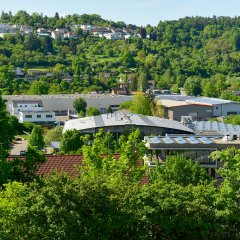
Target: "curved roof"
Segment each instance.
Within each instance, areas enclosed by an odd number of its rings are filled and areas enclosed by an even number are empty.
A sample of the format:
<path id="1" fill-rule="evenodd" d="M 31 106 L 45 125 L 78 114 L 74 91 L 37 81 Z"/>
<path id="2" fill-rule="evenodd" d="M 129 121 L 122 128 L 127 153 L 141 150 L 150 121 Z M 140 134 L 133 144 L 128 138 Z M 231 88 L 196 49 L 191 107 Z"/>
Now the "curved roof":
<path id="1" fill-rule="evenodd" d="M 112 114 L 104 114 L 97 116 L 81 118 L 67 121 L 64 126 L 63 132 L 74 129 L 79 130 L 84 130 L 88 129 L 101 128 L 113 126 L 122 126 L 126 125 L 145 126 L 161 128 L 165 128 L 179 130 L 184 131 L 189 133 L 193 133 L 193 130 L 185 126 L 179 122 L 167 119 L 157 117 L 141 115 L 142 114 L 135 114 L 123 112 L 119 111 L 121 112 L 116 112 Z"/>

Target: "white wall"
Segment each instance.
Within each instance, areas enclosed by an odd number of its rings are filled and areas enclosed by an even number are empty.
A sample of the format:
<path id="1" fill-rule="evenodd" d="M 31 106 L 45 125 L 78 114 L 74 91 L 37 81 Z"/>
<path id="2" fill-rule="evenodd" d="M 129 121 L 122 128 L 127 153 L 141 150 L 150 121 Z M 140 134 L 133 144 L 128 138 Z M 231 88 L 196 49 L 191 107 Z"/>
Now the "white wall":
<path id="1" fill-rule="evenodd" d="M 19 121 L 22 122 L 54 122 L 56 121 L 55 114 L 54 112 L 20 112 L 19 115 Z"/>
<path id="2" fill-rule="evenodd" d="M 225 103 L 227 104 L 223 104 L 215 105 L 213 108 L 213 116 L 226 116 L 230 114 L 231 113 L 233 113 L 240 114 L 240 103 Z"/>
<path id="3" fill-rule="evenodd" d="M 38 107 L 38 103 L 19 103 L 15 108 L 12 104 L 11 114 L 19 114 L 20 112 L 31 111 L 42 111 L 43 109 L 42 107 Z"/>

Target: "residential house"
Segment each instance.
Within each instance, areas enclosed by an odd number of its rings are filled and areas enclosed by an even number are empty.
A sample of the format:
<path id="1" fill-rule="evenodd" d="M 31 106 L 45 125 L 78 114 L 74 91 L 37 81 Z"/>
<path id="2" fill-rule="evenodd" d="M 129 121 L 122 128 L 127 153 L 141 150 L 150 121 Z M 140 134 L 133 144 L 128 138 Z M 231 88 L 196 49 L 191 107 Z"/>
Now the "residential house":
<path id="1" fill-rule="evenodd" d="M 66 29 L 57 28 L 56 30 L 51 32 L 51 36 L 54 40 L 55 39 L 59 38 L 63 40 L 64 38 L 64 34 L 69 31 Z"/>
<path id="2" fill-rule="evenodd" d="M 28 34 L 33 33 L 33 28 L 30 26 L 21 26 L 20 31 L 22 33 L 27 35 Z"/>
<path id="3" fill-rule="evenodd" d="M 116 33 L 106 33 L 102 35 L 107 39 L 114 40 L 120 40 L 124 37 L 120 34 Z"/>
<path id="4" fill-rule="evenodd" d="M 15 78 L 20 79 L 25 78 L 26 73 L 24 72 L 26 71 L 24 71 L 18 67 L 16 67 L 14 71 L 15 77 Z"/>
<path id="5" fill-rule="evenodd" d="M 112 31 L 107 28 L 99 27 L 95 27 L 97 28 L 94 28 L 92 32 L 93 32 L 94 36 L 96 36 L 103 37 L 105 33 L 106 34 L 111 33 L 111 32 Z"/>
<path id="6" fill-rule="evenodd" d="M 50 30 L 43 28 L 38 28 L 37 31 L 38 36 L 43 37 L 47 36 L 51 36 L 51 30 Z"/>
<path id="7" fill-rule="evenodd" d="M 68 32 L 64 33 L 64 38 L 76 38 L 78 35 L 74 32 Z"/>
<path id="8" fill-rule="evenodd" d="M 94 31 L 92 30 L 96 28 L 95 26 L 91 25 L 87 24 L 89 25 L 81 25 L 80 28 L 85 32 L 89 31 L 90 32 Z"/>

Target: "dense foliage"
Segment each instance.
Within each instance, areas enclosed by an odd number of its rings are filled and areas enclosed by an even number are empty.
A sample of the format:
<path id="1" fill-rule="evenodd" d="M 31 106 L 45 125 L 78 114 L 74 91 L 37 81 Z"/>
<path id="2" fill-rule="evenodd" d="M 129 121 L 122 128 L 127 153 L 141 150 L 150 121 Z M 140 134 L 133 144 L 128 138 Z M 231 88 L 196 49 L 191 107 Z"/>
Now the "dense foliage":
<path id="1" fill-rule="evenodd" d="M 165 163 L 154 170 L 152 170 L 147 184 L 142 184 L 142 179 L 146 177 L 146 169 L 141 166 L 140 156 L 143 152 L 137 132 L 132 134 L 119 145 L 123 153 L 118 161 L 111 155 L 100 155 L 99 151 L 104 145 L 99 146 L 99 142 L 102 138 L 100 133 L 95 144 L 84 147 L 84 167 L 79 168 L 79 175 L 75 177 L 70 177 L 65 174 L 54 174 L 28 185 L 16 182 L 11 182 L 4 185 L 4 189 L 0 191 L 0 205 L 1 239 L 49 239 L 53 238 L 60 239 L 175 239 L 239 239 L 239 226 L 240 222 L 239 213 L 239 150 L 229 150 L 215 153 L 212 157 L 223 160 L 224 167 L 218 173 L 224 176 L 224 180 L 218 188 L 215 183 L 198 164 L 193 164 L 189 161 L 179 156 L 173 156 L 167 159 Z"/>

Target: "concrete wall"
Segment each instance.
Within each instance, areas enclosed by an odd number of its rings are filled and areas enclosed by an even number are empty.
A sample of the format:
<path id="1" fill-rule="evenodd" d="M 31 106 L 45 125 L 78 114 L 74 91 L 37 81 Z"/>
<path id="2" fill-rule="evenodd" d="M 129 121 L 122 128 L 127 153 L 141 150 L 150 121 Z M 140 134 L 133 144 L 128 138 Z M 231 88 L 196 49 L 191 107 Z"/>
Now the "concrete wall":
<path id="1" fill-rule="evenodd" d="M 213 116 L 213 111 L 211 106 L 193 105 L 188 105 L 184 106 L 179 106 L 168 108 L 166 109 L 168 117 L 170 120 L 174 120 L 181 121 L 181 116 L 192 116 L 193 118 L 193 120 L 199 120 L 199 121 L 203 120 L 207 120 Z"/>

